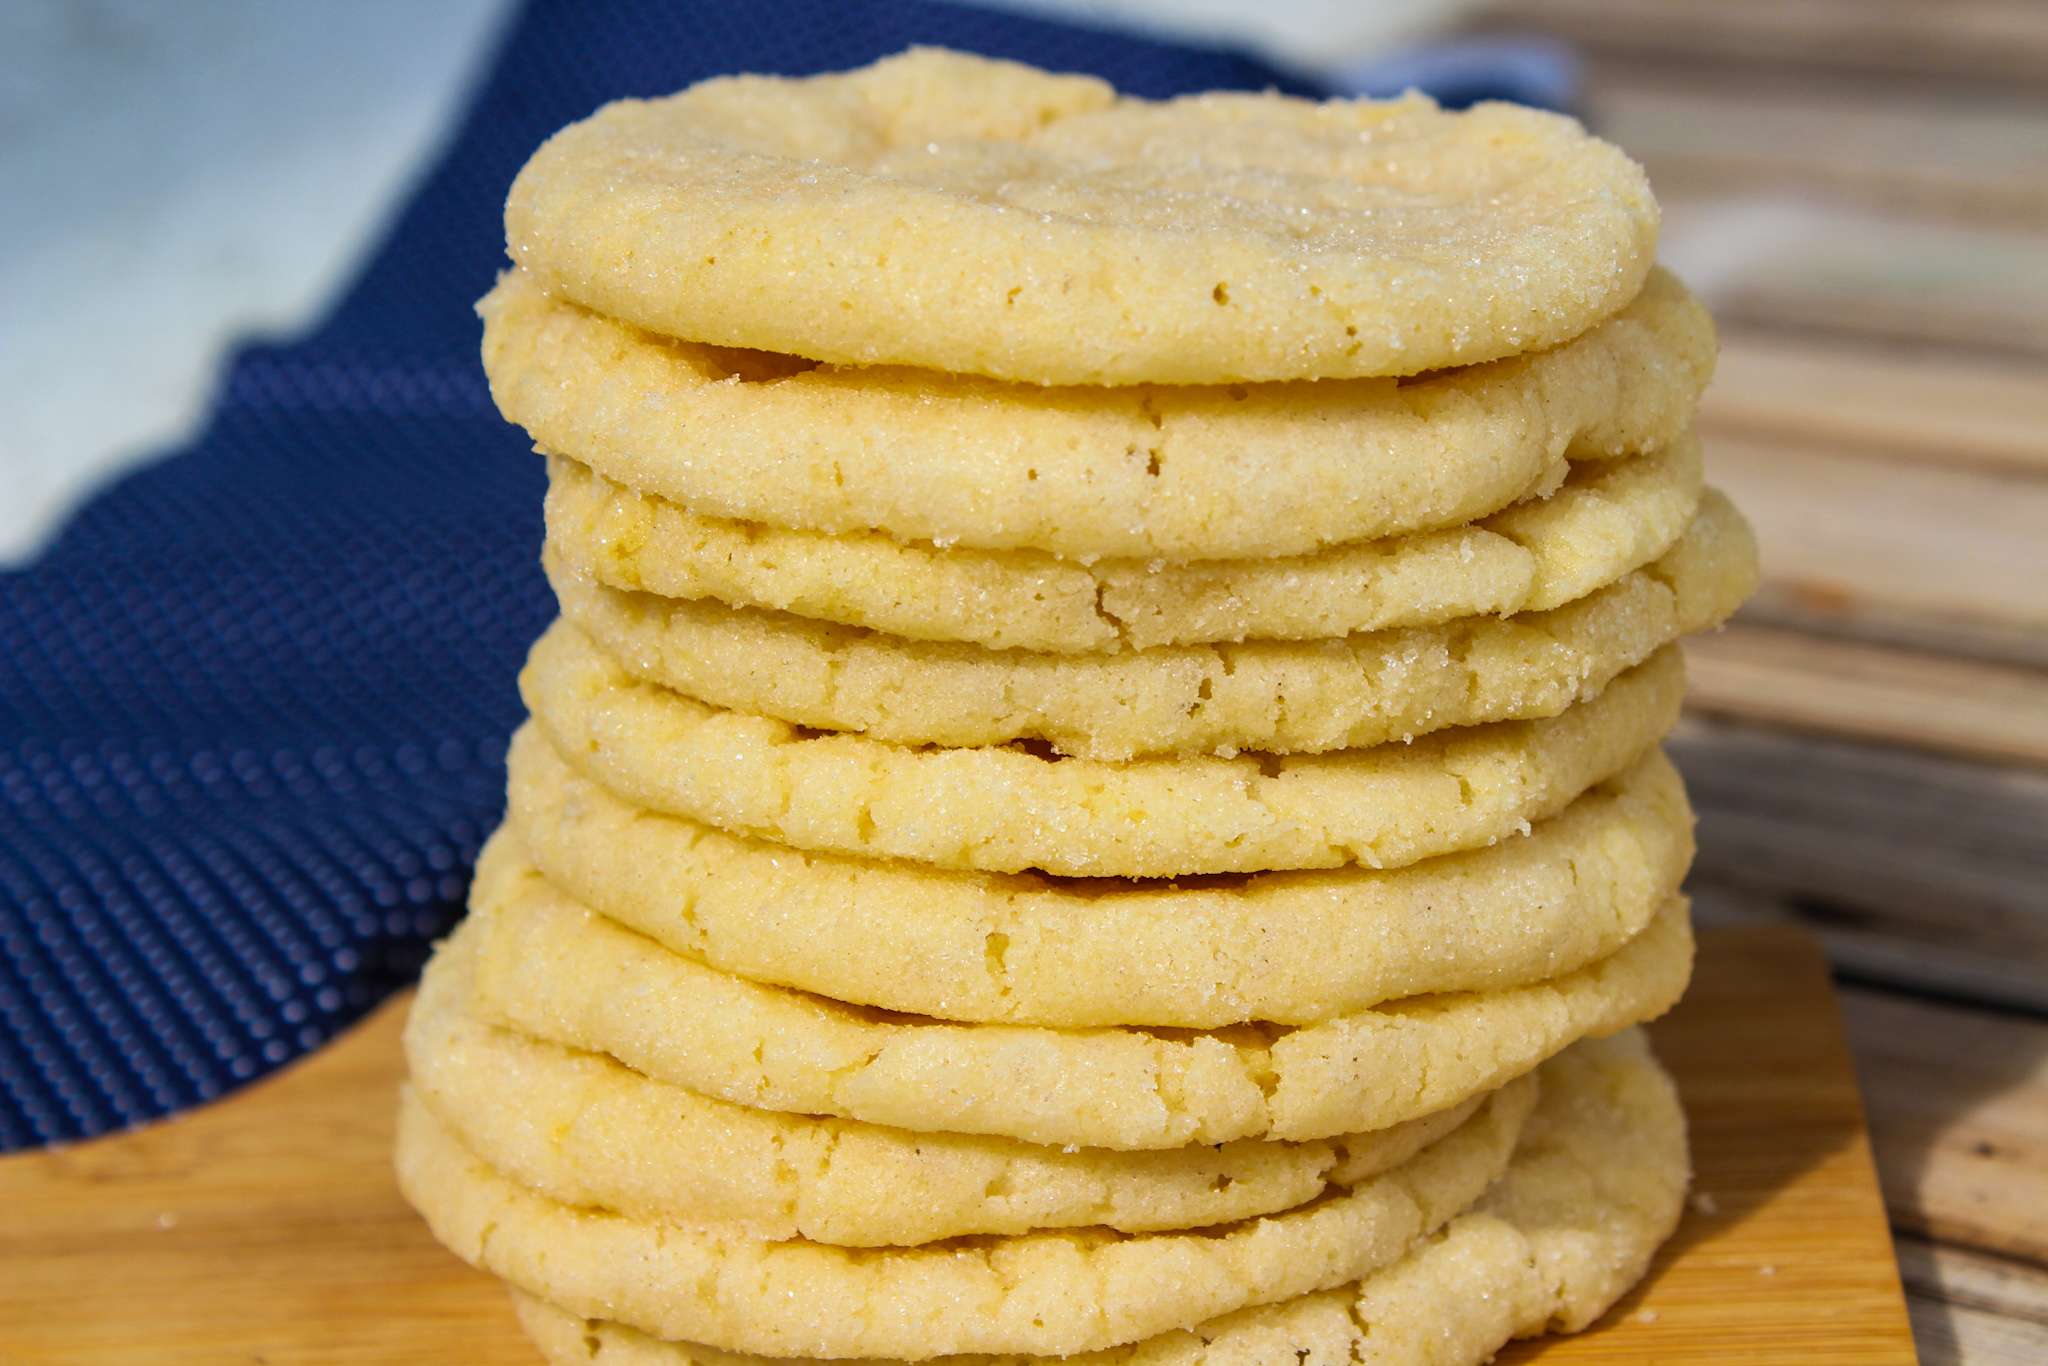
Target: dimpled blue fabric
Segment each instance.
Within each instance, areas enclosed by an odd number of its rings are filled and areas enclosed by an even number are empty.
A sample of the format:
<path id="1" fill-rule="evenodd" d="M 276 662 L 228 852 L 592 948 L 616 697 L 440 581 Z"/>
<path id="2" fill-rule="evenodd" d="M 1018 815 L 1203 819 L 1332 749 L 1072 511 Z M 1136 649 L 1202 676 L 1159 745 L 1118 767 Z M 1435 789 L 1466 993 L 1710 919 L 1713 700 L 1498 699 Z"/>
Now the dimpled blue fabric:
<path id="1" fill-rule="evenodd" d="M 460 910 L 473 857 L 502 810 L 502 749 L 519 716 L 514 674 L 551 611 L 536 565 L 543 473 L 522 435 L 494 415 L 479 367 L 473 304 L 501 265 L 503 195 L 522 160 L 548 133 L 616 96 L 665 94 L 705 76 L 746 69 L 797 74 L 859 65 L 914 43 L 936 43 L 1099 74 L 1141 95 L 1290 83 L 1244 58 L 994 12 L 899 0 L 785 0 L 777 5 L 541 2 L 519 14 L 457 134 L 330 318 L 303 342 L 250 348 L 233 359 L 200 439 L 97 496 L 30 570 L 0 576 L 0 1150 L 91 1136 L 213 1098 L 322 1043 L 410 978 Z"/>

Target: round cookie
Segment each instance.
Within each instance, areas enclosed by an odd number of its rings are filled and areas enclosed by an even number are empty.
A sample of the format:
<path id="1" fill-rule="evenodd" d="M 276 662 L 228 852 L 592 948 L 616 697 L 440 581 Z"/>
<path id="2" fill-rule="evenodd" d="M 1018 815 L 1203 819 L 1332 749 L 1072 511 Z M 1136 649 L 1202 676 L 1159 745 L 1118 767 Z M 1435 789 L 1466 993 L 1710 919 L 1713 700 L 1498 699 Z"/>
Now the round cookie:
<path id="1" fill-rule="evenodd" d="M 1455 1105 L 1525 1072 L 1582 1037 L 1605 1035 L 1662 1013 L 1680 996 L 1690 972 L 1692 935 L 1683 902 L 1672 901 L 1639 936 L 1605 959 L 1546 981 L 1494 992 L 1416 997 L 1295 1029 L 1249 1025 L 1202 1033 L 1111 1028 L 1076 1030 L 940 1022 L 853 1006 L 719 973 L 574 904 L 503 846 L 480 867 L 472 906 L 483 927 L 476 963 L 476 1002 L 481 1017 L 539 1038 L 612 1056 L 643 1074 L 753 1108 L 841 1117 L 910 1130 L 1006 1136 L 1033 1143 L 1126 1149 L 1168 1148 L 1254 1137 L 1298 1141 L 1384 1128 Z"/>
<path id="2" fill-rule="evenodd" d="M 1145 878 L 1346 866 L 1388 868 L 1495 843 L 1559 812 L 1587 788 L 1624 770 L 1677 723 L 1684 684 L 1681 657 L 1671 646 L 1554 718 L 1436 732 L 1412 743 L 1305 756 L 1167 757 L 1118 764 L 1050 756 L 1017 746 L 948 750 L 899 745 L 855 734 L 802 732 L 784 721 L 720 710 L 629 675 L 570 624 L 558 621 L 535 645 L 519 680 L 524 700 L 559 756 L 578 772 L 637 805 L 798 848 L 983 871 Z"/>
<path id="3" fill-rule="evenodd" d="M 1553 716 L 1676 638 L 1723 621 L 1754 587 L 1757 571 L 1754 536 L 1726 499 L 1709 490 L 1687 535 L 1667 555 L 1584 598 L 1551 611 L 1370 633 L 1328 641 L 1168 647 L 1119 655 L 1058 655 L 910 641 L 780 614 L 610 590 L 543 555 L 562 613 L 632 673 L 720 707 L 903 743 L 967 747 L 1040 739 L 1065 754 L 1112 761 L 1165 753 L 1314 752 L 1368 746 L 1449 727 Z"/>
<path id="4" fill-rule="evenodd" d="M 1699 443 L 1690 434 L 1661 451 L 1630 459 L 1577 465 L 1555 494 L 1517 504 L 1477 523 L 1288 557 L 1171 563 L 1122 559 L 1085 564 L 1036 551 L 943 550 L 870 532 L 836 535 L 698 515 L 678 504 L 633 491 L 564 458 L 551 458 L 546 511 L 549 542 L 566 565 L 612 588 L 768 609 L 917 639 L 960 641 L 998 649 L 1084 652 L 1248 639 L 1315 639 L 1475 616 L 1544 610 L 1575 600 L 1665 553 L 1691 523 L 1702 491 Z"/>
<path id="5" fill-rule="evenodd" d="M 1297 1209 L 1209 1229 L 1136 1235 L 1079 1229 L 904 1249 L 849 1249 L 798 1241 L 764 1242 L 718 1225 L 640 1223 L 610 1211 L 562 1205 L 512 1183 L 462 1147 L 409 1092 L 401 1102 L 397 1162 L 402 1189 L 442 1241 L 466 1259 L 556 1303 L 610 1316 L 655 1333 L 772 1355 L 1086 1351 L 1152 1336 L 1197 1320 L 1344 1284 L 1397 1261 L 1416 1243 L 1471 1206 L 1505 1171 L 1536 1095 L 1534 1085 L 1509 1087 L 1490 1097 L 1471 1119 L 1397 1168 Z"/>
<path id="6" fill-rule="evenodd" d="M 1692 817 L 1678 774 L 1656 750 L 1523 838 L 1386 872 L 1357 869 L 1141 884 L 956 873 L 794 851 L 637 808 L 574 774 L 530 728 L 516 736 L 510 756 L 509 823 L 521 850 L 563 893 L 675 951 L 729 973 L 875 1007 L 953 1020 L 1073 1027 L 1125 1024 L 1209 1029 L 1251 1020 L 1306 1025 L 1404 996 L 1522 986 L 1600 960 L 1636 935 L 1677 890 L 1693 855 Z"/>
<path id="7" fill-rule="evenodd" d="M 1181 561 L 1297 555 L 1418 530 L 1458 526 L 1554 488 L 1566 463 L 1665 448 L 1685 434 L 1715 361 L 1715 333 L 1704 307 L 1661 271 L 1622 313 L 1558 348 L 1418 378 L 1218 387 L 1030 388 L 925 371 L 830 367 L 662 340 L 545 295 L 521 273 L 508 274 L 482 302 L 484 363 L 498 407 L 546 452 L 575 459 L 617 483 L 715 517 L 829 533 L 884 532 L 900 541 L 991 549 L 1033 548 L 1084 561 L 1105 556 Z"/>
<path id="8" fill-rule="evenodd" d="M 1144 1232 L 1208 1226 L 1290 1209 L 1399 1165 L 1470 1118 L 1482 1097 L 1382 1131 L 1298 1144 L 1242 1140 L 1221 1145 L 1134 1152 L 1043 1147 L 994 1137 L 923 1133 L 746 1108 L 647 1078 L 611 1060 L 484 1024 L 470 1014 L 471 931 L 459 929 L 429 964 L 404 1037 L 412 1085 L 428 1109 L 466 1148 L 509 1178 L 567 1205 L 612 1209 L 637 1219 L 730 1224 L 761 1240 L 801 1239 L 843 1246 L 908 1246 L 957 1237 L 1082 1227 Z"/>
<path id="9" fill-rule="evenodd" d="M 802 79 L 747 76 L 708 81 L 667 99 L 618 101 L 549 138 L 517 176 L 505 209 L 509 251 L 555 293 L 668 336 L 864 365 L 896 363 L 1045 384 L 1201 383 L 1407 374 L 1548 347 L 1580 333 L 1631 299 L 1653 262 L 1658 216 L 1642 168 L 1568 118 L 1503 103 L 1445 112 L 1425 97 L 1317 103 L 1279 95 L 1215 93 L 1157 102 L 1118 97 L 1104 82 L 951 52 L 919 48 L 856 71 Z"/>
<path id="10" fill-rule="evenodd" d="M 1642 1277 L 1656 1249 L 1678 1224 L 1689 1174 L 1684 1118 L 1674 1089 L 1649 1053 L 1639 1030 L 1576 1046 L 1542 1068 L 1544 1092 L 1500 1184 L 1404 1259 L 1350 1287 L 1247 1310 L 1127 1346 L 1062 1358 L 990 1357 L 925 1358 L 934 1366 L 1386 1366 L 1480 1366 L 1513 1338 L 1586 1328 Z M 764 1358 L 689 1343 L 662 1341 L 605 1319 L 582 1319 L 515 1289 L 520 1323 L 553 1366 L 777 1366 Z M 905 1366 L 869 1360 L 847 1366 Z"/>

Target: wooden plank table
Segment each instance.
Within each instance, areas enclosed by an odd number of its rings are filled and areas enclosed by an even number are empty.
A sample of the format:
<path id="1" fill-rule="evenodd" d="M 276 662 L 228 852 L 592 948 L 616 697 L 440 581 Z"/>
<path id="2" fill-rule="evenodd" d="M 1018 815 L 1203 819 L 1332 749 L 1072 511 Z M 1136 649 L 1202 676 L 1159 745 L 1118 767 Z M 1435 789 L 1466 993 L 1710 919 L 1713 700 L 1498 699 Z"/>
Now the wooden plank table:
<path id="1" fill-rule="evenodd" d="M 0 1359 L 10 1366 L 156 1366 L 232 1362 L 293 1366 L 437 1362 L 532 1363 L 500 1287 L 438 1248 L 399 1197 L 388 1165 L 402 1003 L 391 1003 L 341 1042 L 227 1100 L 132 1134 L 0 1159 Z M 1693 993 L 1655 1032 L 1659 1051 L 1679 1078 L 1693 1129 L 1697 1175 L 1693 1206 L 1646 1283 L 1582 1337 L 1513 1347 L 1503 1361 L 1715 1363 L 1882 1366 L 1914 1360 L 1905 1310 L 1842 1028 L 1820 952 L 1803 932 L 1755 928 L 1705 936 Z"/>
<path id="2" fill-rule="evenodd" d="M 1854 988 L 1844 997 L 1923 1355 L 1928 1362 L 2048 1363 L 2048 656 L 2048 7 L 2014 0 L 1814 0 L 1712 5 L 1673 0 L 1499 0 L 1474 22 L 1484 30 L 1554 35 L 1584 56 L 1586 118 L 1645 164 L 1665 210 L 1662 255 L 1704 295 L 1722 325 L 1722 364 L 1700 414 L 1710 480 L 1727 488 L 1759 528 L 1766 585 L 1734 627 L 1688 651 L 1697 707 L 1674 747 L 1703 818 L 1695 898 L 1709 919 L 1800 921 L 1818 930 Z"/>

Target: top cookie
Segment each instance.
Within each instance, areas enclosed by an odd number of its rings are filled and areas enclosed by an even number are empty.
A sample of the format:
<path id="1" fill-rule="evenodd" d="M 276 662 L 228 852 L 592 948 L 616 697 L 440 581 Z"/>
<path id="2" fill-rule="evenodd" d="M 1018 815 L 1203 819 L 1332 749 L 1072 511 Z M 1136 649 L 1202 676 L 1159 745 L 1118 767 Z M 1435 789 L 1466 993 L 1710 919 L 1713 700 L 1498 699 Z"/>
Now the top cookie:
<path id="1" fill-rule="evenodd" d="M 553 293 L 668 336 L 854 364 L 901 364 L 1043 384 L 1205 383 L 1410 374 L 1543 348 L 1576 335 L 1626 304 L 1644 281 L 1653 255 L 1659 215 L 1640 167 L 1568 118 L 1498 103 L 1451 114 L 1424 97 L 1318 103 L 1272 94 L 1210 94 L 1157 102 L 1119 97 L 1105 82 L 934 49 L 916 49 L 854 72 L 799 79 L 747 76 L 714 80 L 661 100 L 616 102 L 544 143 L 516 179 L 505 211 L 509 252 Z"/>

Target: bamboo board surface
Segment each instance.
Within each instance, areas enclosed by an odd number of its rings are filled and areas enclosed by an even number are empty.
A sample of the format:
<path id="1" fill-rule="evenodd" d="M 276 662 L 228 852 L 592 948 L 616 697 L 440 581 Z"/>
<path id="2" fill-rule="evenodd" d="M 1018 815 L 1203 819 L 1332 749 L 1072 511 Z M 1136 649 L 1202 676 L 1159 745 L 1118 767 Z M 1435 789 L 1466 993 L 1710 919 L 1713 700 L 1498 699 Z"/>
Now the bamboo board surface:
<path id="1" fill-rule="evenodd" d="M 0 1359 L 11 1366 L 243 1363 L 289 1366 L 440 1362 L 533 1363 L 499 1287 L 439 1249 L 397 1195 L 388 1160 L 402 1006 L 393 1002 L 348 1036 L 300 1065 L 210 1107 L 135 1133 L 0 1161 Z M 1655 1032 L 1659 1051 L 1678 1076 L 1692 1120 L 1700 1195 L 1648 1283 L 1581 1338 L 1512 1347 L 1502 1361 L 1710 1363 L 1902 1363 L 1914 1360 L 1900 1286 L 1840 1018 L 1817 947 L 1801 932 L 1770 928 L 1706 934 L 1692 994 Z"/>

